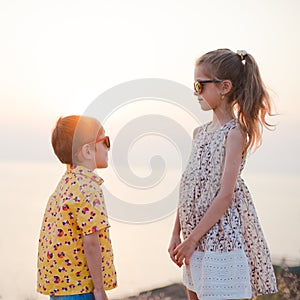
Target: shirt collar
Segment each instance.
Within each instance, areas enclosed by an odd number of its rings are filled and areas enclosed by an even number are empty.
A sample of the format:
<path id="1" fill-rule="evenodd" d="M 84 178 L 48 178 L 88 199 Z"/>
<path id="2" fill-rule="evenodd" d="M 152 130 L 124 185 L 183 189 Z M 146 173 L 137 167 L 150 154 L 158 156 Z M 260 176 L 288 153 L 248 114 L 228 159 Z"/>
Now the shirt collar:
<path id="1" fill-rule="evenodd" d="M 91 179 L 100 185 L 105 181 L 101 178 L 101 177 L 96 174 L 91 170 L 83 166 L 79 166 L 67 164 L 67 172 L 69 173 L 73 173 L 78 175 L 82 175 Z"/>

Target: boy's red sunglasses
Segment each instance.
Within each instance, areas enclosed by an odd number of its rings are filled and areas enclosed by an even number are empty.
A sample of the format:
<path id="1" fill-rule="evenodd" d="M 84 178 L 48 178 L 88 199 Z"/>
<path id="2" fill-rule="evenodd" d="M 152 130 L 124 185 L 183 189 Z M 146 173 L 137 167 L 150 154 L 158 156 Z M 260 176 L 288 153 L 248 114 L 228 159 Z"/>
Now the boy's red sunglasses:
<path id="1" fill-rule="evenodd" d="M 198 80 L 194 82 L 194 92 L 198 94 L 201 94 L 203 90 L 204 86 L 204 84 L 209 83 L 218 83 L 222 81 L 220 80 Z"/>
<path id="2" fill-rule="evenodd" d="M 103 141 L 105 145 L 109 150 L 110 148 L 110 140 L 109 136 L 105 136 L 105 137 L 97 139 L 97 140 L 91 142 L 85 143 L 85 145 L 89 145 L 98 143 Z M 78 155 L 82 147 L 82 146 L 76 151 L 75 156 L 77 156 Z"/>
<path id="3" fill-rule="evenodd" d="M 105 145 L 109 150 L 110 148 L 110 140 L 109 136 L 105 136 L 105 137 L 98 139 L 92 142 L 86 143 L 89 144 L 95 144 L 100 142 L 103 141 Z"/>

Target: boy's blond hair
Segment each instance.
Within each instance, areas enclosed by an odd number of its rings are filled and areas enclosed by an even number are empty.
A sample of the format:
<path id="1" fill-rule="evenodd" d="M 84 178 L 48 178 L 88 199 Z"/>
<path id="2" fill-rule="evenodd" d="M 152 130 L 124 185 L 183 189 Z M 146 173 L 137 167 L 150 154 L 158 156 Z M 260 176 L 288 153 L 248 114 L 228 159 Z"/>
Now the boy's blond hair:
<path id="1" fill-rule="evenodd" d="M 56 155 L 62 163 L 67 164 L 75 164 L 77 160 L 75 154 L 79 148 L 85 144 L 89 143 L 96 140 L 104 131 L 103 127 L 97 119 L 90 117 L 86 116 L 74 115 L 63 117 L 59 118 L 54 129 L 52 133 L 52 144 L 54 151 Z"/>

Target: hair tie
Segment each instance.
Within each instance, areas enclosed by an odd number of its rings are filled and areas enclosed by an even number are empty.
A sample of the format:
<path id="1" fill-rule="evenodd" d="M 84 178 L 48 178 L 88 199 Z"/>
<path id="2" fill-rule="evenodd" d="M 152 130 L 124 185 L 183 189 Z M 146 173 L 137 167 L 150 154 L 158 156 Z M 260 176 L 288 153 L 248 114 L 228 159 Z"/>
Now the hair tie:
<path id="1" fill-rule="evenodd" d="M 237 50 L 237 55 L 239 55 L 242 62 L 243 60 L 244 62 L 246 55 L 247 57 L 247 52 L 244 50 Z"/>

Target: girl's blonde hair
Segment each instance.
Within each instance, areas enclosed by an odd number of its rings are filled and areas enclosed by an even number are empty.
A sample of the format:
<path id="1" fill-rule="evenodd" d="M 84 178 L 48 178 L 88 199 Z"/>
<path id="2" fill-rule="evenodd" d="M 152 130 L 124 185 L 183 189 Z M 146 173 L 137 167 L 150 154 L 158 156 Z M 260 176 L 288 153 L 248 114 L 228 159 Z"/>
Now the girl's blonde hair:
<path id="1" fill-rule="evenodd" d="M 244 51 L 236 53 L 228 49 L 219 49 L 207 53 L 200 57 L 196 62 L 196 66 L 201 66 L 208 77 L 219 80 L 230 80 L 232 84 L 232 89 L 228 95 L 228 100 L 242 129 L 245 133 L 247 137 L 245 147 L 245 151 L 260 146 L 262 139 L 262 130 L 263 126 L 270 129 L 274 126 L 270 124 L 265 120 L 267 115 L 271 116 L 271 105 L 269 95 L 261 78 L 257 64 L 252 56 Z"/>

